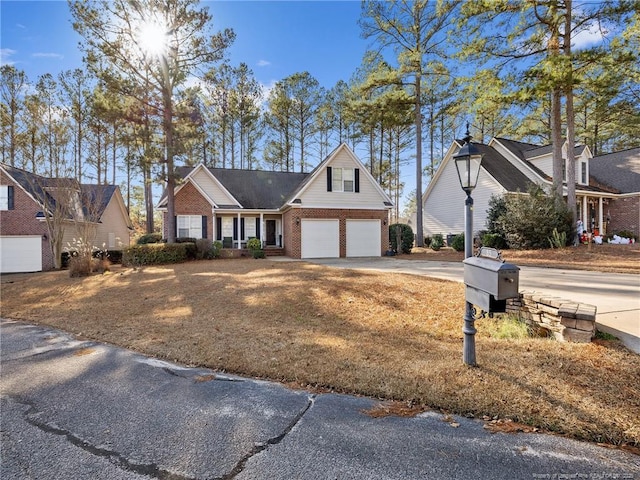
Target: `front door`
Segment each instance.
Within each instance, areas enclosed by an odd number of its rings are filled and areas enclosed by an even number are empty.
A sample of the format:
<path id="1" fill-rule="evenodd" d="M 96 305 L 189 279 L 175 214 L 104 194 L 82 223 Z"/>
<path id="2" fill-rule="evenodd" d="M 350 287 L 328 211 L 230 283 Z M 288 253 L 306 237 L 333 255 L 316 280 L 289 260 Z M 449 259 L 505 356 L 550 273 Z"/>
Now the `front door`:
<path id="1" fill-rule="evenodd" d="M 274 220 L 266 220 L 266 245 L 276 245 L 276 221 Z"/>

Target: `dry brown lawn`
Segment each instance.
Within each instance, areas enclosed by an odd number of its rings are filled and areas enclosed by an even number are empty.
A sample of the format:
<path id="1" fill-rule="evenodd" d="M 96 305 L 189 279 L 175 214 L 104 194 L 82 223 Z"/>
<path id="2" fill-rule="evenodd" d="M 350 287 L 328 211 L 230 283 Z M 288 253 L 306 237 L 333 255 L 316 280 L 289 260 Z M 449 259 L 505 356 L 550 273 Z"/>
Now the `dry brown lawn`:
<path id="1" fill-rule="evenodd" d="M 477 418 L 506 419 L 535 428 L 590 441 L 640 447 L 640 356 L 629 352 L 616 341 L 599 341 L 589 344 L 567 344 L 546 339 L 500 340 L 490 336 L 498 319 L 477 320 L 477 369 L 462 364 L 463 286 L 458 283 L 406 275 L 335 269 L 299 262 L 274 262 L 269 260 L 231 259 L 195 262 L 137 270 L 117 268 L 111 273 L 79 279 L 64 271 L 2 278 L 2 316 L 49 325 L 89 339 L 111 343 L 177 362 L 284 382 L 296 387 L 360 394 L 398 402 L 414 411 L 425 407 Z"/>
<path id="2" fill-rule="evenodd" d="M 502 256 L 505 261 L 520 265 L 560 268 L 579 270 L 592 270 L 613 273 L 640 273 L 640 242 L 632 245 L 582 245 L 560 249 L 532 250 L 501 250 Z M 415 247 L 410 255 L 400 255 L 399 258 L 413 260 L 454 261 L 462 261 L 465 253 L 456 251 L 450 248 L 444 248 L 437 252 L 427 248 L 419 248 Z"/>

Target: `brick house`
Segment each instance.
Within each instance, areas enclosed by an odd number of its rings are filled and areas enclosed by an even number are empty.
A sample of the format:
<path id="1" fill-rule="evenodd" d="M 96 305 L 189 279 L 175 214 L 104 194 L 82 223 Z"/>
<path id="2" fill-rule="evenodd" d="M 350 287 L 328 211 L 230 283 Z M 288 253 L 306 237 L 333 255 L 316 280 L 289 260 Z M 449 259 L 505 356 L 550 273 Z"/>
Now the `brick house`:
<path id="1" fill-rule="evenodd" d="M 72 180 L 48 178 L 0 163 L 0 273 L 31 272 L 54 269 L 54 260 L 47 226 L 44 215 L 56 205 L 56 191 L 63 184 L 74 191 L 76 205 L 79 210 L 79 215 L 75 216 L 76 222 L 70 217 L 63 222 L 63 245 L 72 244 L 74 238 L 78 236 L 78 223 L 89 224 L 94 238 L 92 244 L 112 250 L 119 250 L 130 244 L 130 233 L 133 227 L 118 186 L 109 185 L 96 185 L 80 184 Z M 89 213 L 93 218 L 90 222 Z"/>
<path id="2" fill-rule="evenodd" d="M 584 229 L 595 234 L 609 235 L 625 230 L 639 234 L 638 228 L 640 212 L 640 148 L 594 158 L 587 146 L 575 146 L 576 195 L 578 218 L 582 223 Z M 552 184 L 552 145 L 541 146 L 500 138 L 493 138 L 487 145 L 473 142 L 483 156 L 477 186 L 473 193 L 474 204 L 473 224 L 476 231 L 484 229 L 491 196 L 500 196 L 506 193 L 526 192 L 531 184 L 538 184 L 550 192 Z M 460 187 L 453 156 L 463 144 L 456 140 L 447 152 L 423 195 L 423 224 L 426 235 L 459 233 L 464 231 L 463 207 L 451 207 L 464 204 L 465 194 Z M 567 175 L 566 144 L 562 148 L 564 160 L 564 180 Z M 566 183 L 563 190 L 566 196 Z"/>
<path id="3" fill-rule="evenodd" d="M 280 252 L 293 258 L 380 256 L 389 248 L 387 223 L 392 202 L 387 195 L 348 146 L 343 144 L 330 154 L 311 173 L 277 172 L 208 168 L 203 165 L 178 168 L 176 173 L 181 180 L 175 191 L 176 237 L 202 238 L 221 241 L 224 248 L 242 250 L 250 238 L 259 238 L 266 249 Z M 166 206 L 167 199 L 164 193 L 158 205 L 164 216 L 164 235 L 167 236 Z"/>

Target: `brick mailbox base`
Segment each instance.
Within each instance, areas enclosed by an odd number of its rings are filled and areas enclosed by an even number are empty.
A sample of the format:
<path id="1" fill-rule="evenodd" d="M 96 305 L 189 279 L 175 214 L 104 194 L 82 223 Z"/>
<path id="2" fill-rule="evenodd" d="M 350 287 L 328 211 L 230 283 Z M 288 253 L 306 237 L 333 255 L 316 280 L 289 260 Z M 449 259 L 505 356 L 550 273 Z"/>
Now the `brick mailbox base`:
<path id="1" fill-rule="evenodd" d="M 548 295 L 525 291 L 520 293 L 518 298 L 507 300 L 507 313 L 517 313 L 521 319 L 534 328 L 543 330 L 554 336 L 558 340 L 585 343 L 589 343 L 595 334 L 596 306 L 578 303 Z"/>

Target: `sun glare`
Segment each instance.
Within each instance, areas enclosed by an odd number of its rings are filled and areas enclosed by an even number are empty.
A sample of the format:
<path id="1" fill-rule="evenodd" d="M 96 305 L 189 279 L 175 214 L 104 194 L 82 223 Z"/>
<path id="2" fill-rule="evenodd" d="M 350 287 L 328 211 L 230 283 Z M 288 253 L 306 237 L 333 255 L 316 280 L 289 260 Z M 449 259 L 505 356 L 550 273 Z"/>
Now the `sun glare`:
<path id="1" fill-rule="evenodd" d="M 145 53 L 152 56 L 159 56 L 165 53 L 167 46 L 167 37 L 168 35 L 166 26 L 156 22 L 145 22 L 140 27 L 138 37 L 139 46 L 143 51 Z"/>

